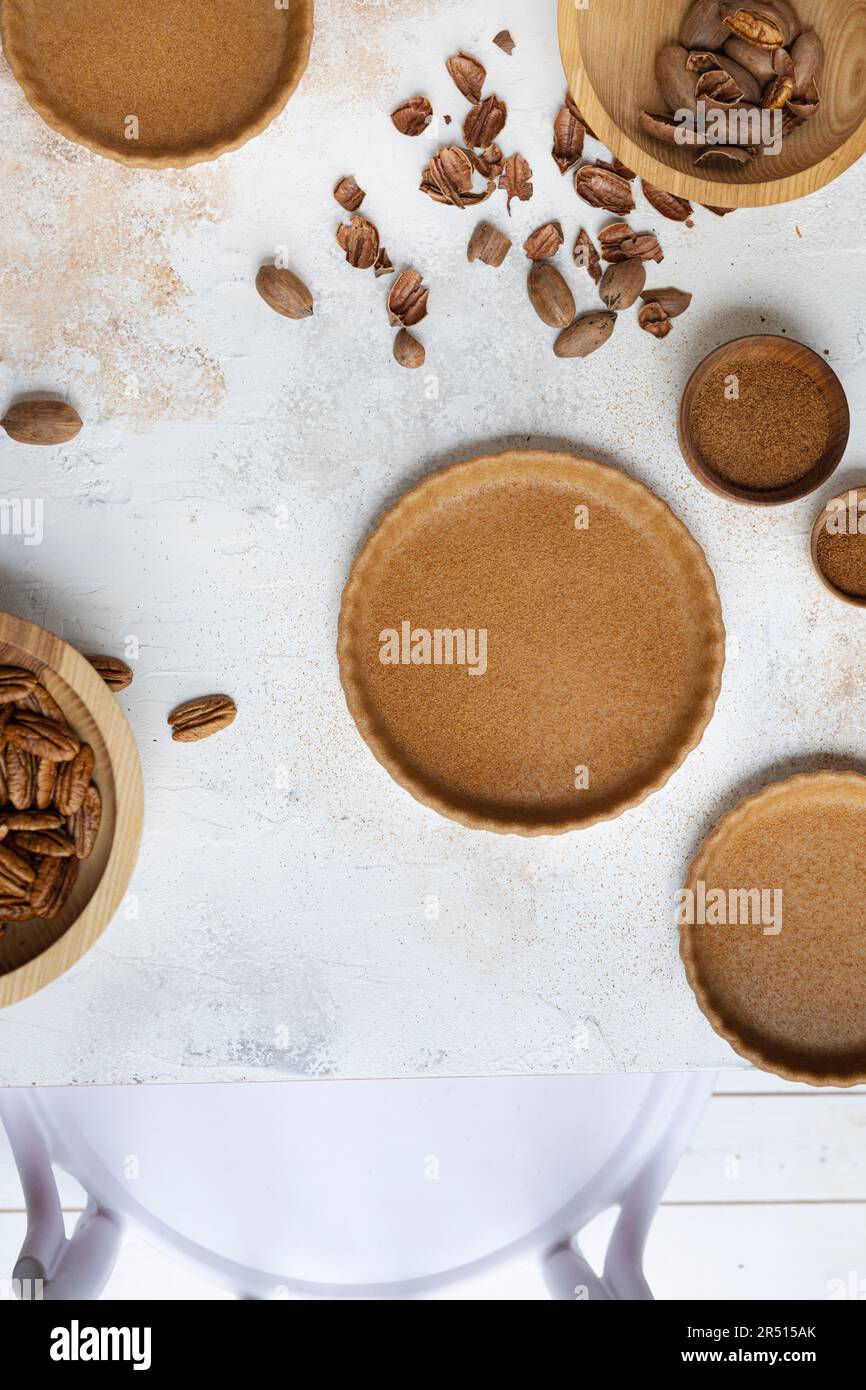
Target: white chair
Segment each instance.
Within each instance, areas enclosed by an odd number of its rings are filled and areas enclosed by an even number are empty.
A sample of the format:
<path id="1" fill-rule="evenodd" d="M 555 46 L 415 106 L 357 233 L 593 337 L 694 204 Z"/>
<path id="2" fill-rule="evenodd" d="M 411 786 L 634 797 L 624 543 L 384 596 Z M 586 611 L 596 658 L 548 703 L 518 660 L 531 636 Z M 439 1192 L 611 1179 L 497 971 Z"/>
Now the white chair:
<path id="1" fill-rule="evenodd" d="M 13 1278 L 42 1281 L 45 1299 L 97 1298 L 110 1275 L 124 1234 L 128 1231 L 193 1266 L 200 1275 L 244 1298 L 400 1299 L 480 1297 L 486 1275 L 510 1261 L 538 1261 L 553 1299 L 650 1299 L 642 1268 L 643 1247 L 658 1203 L 706 1103 L 715 1078 L 702 1074 L 344 1082 L 332 1081 L 0 1091 L 0 1112 L 20 1173 L 28 1214 L 27 1232 Z M 621 1209 L 599 1278 L 579 1251 L 578 1234 L 594 1216 L 616 1205 Z M 72 1238 L 66 1238 L 52 1164 L 74 1176 L 89 1196 Z"/>

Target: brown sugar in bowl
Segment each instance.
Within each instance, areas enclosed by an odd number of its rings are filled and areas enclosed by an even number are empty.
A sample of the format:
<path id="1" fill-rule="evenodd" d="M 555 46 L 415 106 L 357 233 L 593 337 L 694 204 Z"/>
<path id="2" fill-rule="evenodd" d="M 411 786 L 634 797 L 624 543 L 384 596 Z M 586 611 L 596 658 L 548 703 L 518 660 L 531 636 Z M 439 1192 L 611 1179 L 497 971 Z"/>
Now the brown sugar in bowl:
<path id="1" fill-rule="evenodd" d="M 782 336 L 756 335 L 730 340 L 707 355 L 694 370 L 682 395 L 678 418 L 678 438 L 683 457 L 696 478 L 717 495 L 736 502 L 761 506 L 782 504 L 802 498 L 825 483 L 844 457 L 850 431 L 850 415 L 847 398 L 837 376 L 826 360 L 805 345 Z M 826 441 L 817 460 L 804 472 L 777 486 L 767 486 L 767 478 L 761 475 L 762 461 L 756 453 L 754 439 L 743 435 L 743 473 L 735 480 L 720 470 L 700 447 L 694 413 L 703 388 L 715 375 L 726 376 L 726 369 L 742 364 L 763 368 L 771 381 L 790 372 L 794 380 L 801 375 L 816 389 L 826 409 Z M 796 415 L 791 415 L 792 438 L 799 440 L 800 432 Z M 755 459 L 753 484 L 746 482 L 750 456 Z M 782 425 L 786 424 L 780 400 L 773 407 Z M 719 411 L 725 410 L 725 402 L 720 400 Z"/>
<path id="2" fill-rule="evenodd" d="M 313 0 L 292 0 L 287 8 L 268 0 L 138 0 L 127 4 L 112 0 L 4 0 L 0 9 L 3 45 L 10 66 L 31 105 L 58 133 L 100 154 L 135 167 L 183 167 L 216 158 L 260 133 L 281 112 L 307 67 L 313 27 Z"/>
<path id="3" fill-rule="evenodd" d="M 824 44 L 825 62 L 820 88 L 821 104 L 813 117 L 786 138 L 778 155 L 761 155 L 746 164 L 729 165 L 716 161 L 695 166 L 693 148 L 661 143 L 640 128 L 639 111 L 664 112 L 654 70 L 657 51 L 676 40 L 691 0 L 595 0 L 588 4 L 559 0 L 559 40 L 564 70 L 576 104 L 603 144 L 631 169 L 655 185 L 694 202 L 719 207 L 762 207 L 803 197 L 825 186 L 852 165 L 866 151 L 866 84 L 862 78 L 866 56 L 866 0 L 791 0 L 803 29 L 815 29 Z"/>
<path id="4" fill-rule="evenodd" d="M 866 487 L 852 489 L 827 503 L 816 516 L 811 535 L 811 557 L 817 575 L 824 587 L 838 599 L 853 607 L 866 608 Z M 827 529 L 828 521 L 836 514 L 844 517 L 845 533 L 832 534 Z M 828 545 L 839 548 L 831 563 Z M 851 521 L 857 525 L 856 535 L 851 534 Z"/>
<path id="5" fill-rule="evenodd" d="M 81 959 L 107 927 L 126 892 L 138 852 L 143 816 L 143 788 L 138 754 L 133 735 L 116 698 L 89 661 L 53 633 L 6 613 L 0 613 L 0 664 L 25 667 L 33 672 L 56 701 L 77 737 L 91 746 L 95 758 L 93 776 L 102 800 L 102 819 L 91 856 L 81 862 L 73 893 L 55 919 L 7 923 L 0 933 L 0 1008 L 14 1004 L 50 984 Z"/>

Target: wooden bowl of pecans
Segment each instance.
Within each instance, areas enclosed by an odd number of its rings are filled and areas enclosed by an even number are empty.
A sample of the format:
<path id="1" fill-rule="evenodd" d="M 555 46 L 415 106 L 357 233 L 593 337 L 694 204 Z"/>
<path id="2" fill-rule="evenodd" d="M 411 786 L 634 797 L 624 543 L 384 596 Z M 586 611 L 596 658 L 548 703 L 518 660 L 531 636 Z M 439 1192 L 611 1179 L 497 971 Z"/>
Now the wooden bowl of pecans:
<path id="1" fill-rule="evenodd" d="M 62 640 L 40 627 L 0 612 L 0 1008 L 22 1000 L 59 977 L 84 955 L 108 924 L 124 895 L 137 857 L 143 818 L 143 786 L 135 741 L 110 686 L 111 671 L 105 675 Z"/>
<path id="2" fill-rule="evenodd" d="M 713 208 L 757 207 L 783 202 L 810 194 L 834 179 L 866 151 L 866 0 L 641 0 L 613 0 L 585 5 L 559 0 L 559 37 L 564 66 L 574 100 L 586 122 L 616 157 L 651 183 L 671 193 Z M 704 119 L 689 134 L 673 128 L 699 100 Z M 723 117 L 729 133 L 716 139 Z M 779 117 L 772 133 L 763 123 Z M 753 119 L 760 138 L 745 125 Z"/>

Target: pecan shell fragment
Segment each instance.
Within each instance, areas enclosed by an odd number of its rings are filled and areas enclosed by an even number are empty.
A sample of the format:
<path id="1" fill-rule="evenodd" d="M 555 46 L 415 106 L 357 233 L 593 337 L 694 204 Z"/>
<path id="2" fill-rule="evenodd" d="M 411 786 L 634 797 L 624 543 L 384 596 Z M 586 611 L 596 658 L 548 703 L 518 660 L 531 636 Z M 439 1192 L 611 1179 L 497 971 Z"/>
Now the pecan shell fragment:
<path id="1" fill-rule="evenodd" d="M 462 52 L 446 59 L 446 67 L 455 84 L 465 98 L 473 104 L 479 102 L 486 77 L 486 68 L 476 59 Z"/>
<path id="2" fill-rule="evenodd" d="M 395 127 L 401 134 L 411 137 L 417 137 L 428 127 L 432 119 L 433 111 L 429 101 L 425 96 L 417 95 L 404 102 L 391 113 L 391 120 Z M 360 200 L 355 206 L 360 206 Z M 349 204 L 344 204 L 348 209 Z"/>
<path id="3" fill-rule="evenodd" d="M 533 231 L 524 243 L 524 252 L 531 261 L 539 261 L 548 259 L 554 256 L 564 242 L 564 236 L 561 224 L 557 221 L 553 221 L 544 224 Z"/>
<path id="4" fill-rule="evenodd" d="M 509 157 L 505 162 L 504 172 L 499 180 L 499 188 L 505 190 L 507 194 L 507 209 L 510 215 L 512 200 L 516 198 L 520 201 L 529 201 L 533 195 L 532 170 L 527 160 L 520 153 Z"/>
<path id="5" fill-rule="evenodd" d="M 403 271 L 393 283 L 387 301 L 389 320 L 392 325 L 404 328 L 412 327 L 423 320 L 427 314 L 429 291 L 423 284 L 423 277 L 412 268 Z"/>
<path id="6" fill-rule="evenodd" d="M 665 338 L 671 330 L 672 325 L 669 317 L 662 305 L 651 300 L 643 305 L 638 314 L 638 322 L 641 328 L 657 338 Z"/>
<path id="7" fill-rule="evenodd" d="M 507 119 L 507 106 L 494 94 L 475 104 L 465 118 L 463 126 L 463 136 L 466 145 L 472 148 L 485 148 L 492 145 L 504 127 Z"/>
<path id="8" fill-rule="evenodd" d="M 355 214 L 348 224 L 341 224 L 336 235 L 337 243 L 344 252 L 347 262 L 355 268 L 370 269 L 375 265 L 379 251 L 379 237 L 378 230 L 372 222 L 361 214 Z"/>
<path id="9" fill-rule="evenodd" d="M 333 190 L 333 195 L 337 202 L 347 211 L 356 212 L 364 200 L 366 193 L 358 184 L 353 175 L 346 175 L 338 181 Z"/>
<path id="10" fill-rule="evenodd" d="M 635 205 L 629 181 L 609 170 L 596 165 L 586 164 L 577 169 L 574 179 L 574 186 L 578 196 L 591 206 L 604 209 L 615 214 L 622 215 L 633 210 Z"/>
<path id="11" fill-rule="evenodd" d="M 552 150 L 552 155 L 563 176 L 577 163 L 583 152 L 586 130 L 584 125 L 567 106 L 562 106 L 554 121 L 554 140 Z"/>
<path id="12" fill-rule="evenodd" d="M 573 257 L 575 264 L 586 270 L 595 283 L 598 284 L 602 276 L 602 270 L 599 256 L 594 244 L 585 229 L 581 228 L 576 239 L 573 251 Z"/>
<path id="13" fill-rule="evenodd" d="M 693 208 L 690 202 L 666 191 L 642 179 L 641 185 L 644 195 L 654 208 L 663 216 L 671 220 L 684 222 L 693 216 Z"/>
<path id="14" fill-rule="evenodd" d="M 487 222 L 482 220 L 474 230 L 467 249 L 467 259 L 471 262 L 480 260 L 493 268 L 502 265 L 512 246 L 511 240 Z"/>

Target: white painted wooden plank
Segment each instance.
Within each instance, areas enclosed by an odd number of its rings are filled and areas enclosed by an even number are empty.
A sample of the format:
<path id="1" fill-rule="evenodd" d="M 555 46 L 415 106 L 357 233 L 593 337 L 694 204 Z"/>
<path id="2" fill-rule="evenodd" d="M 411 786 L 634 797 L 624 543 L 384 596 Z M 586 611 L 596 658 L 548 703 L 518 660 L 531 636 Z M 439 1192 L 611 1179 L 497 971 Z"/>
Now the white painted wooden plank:
<path id="1" fill-rule="evenodd" d="M 798 1205 L 758 1205 L 750 1207 L 666 1206 L 660 1210 L 649 1239 L 645 1268 L 656 1298 L 820 1300 L 854 1290 L 866 1298 L 866 1208 Z M 105 1296 L 121 1299 L 219 1299 L 227 1296 L 137 1240 L 125 1243 Z M 532 1267 L 524 1267 L 498 1282 L 488 1296 L 532 1300 L 544 1296 L 543 1286 Z M 21 1215 L 0 1215 L 0 1279 L 8 1277 L 20 1246 L 24 1225 Z M 614 1216 L 605 1214 L 585 1234 L 583 1247 L 594 1264 L 601 1260 Z"/>
<path id="2" fill-rule="evenodd" d="M 749 1201 L 815 1201 L 866 1200 L 866 1097 L 836 1092 L 818 1096 L 798 1094 L 714 1095 L 666 1194 L 669 1200 L 738 1202 Z"/>
<path id="3" fill-rule="evenodd" d="M 775 1095 L 715 1095 L 670 1187 L 669 1199 L 694 1201 L 855 1200 L 866 1199 L 866 1095 L 840 1092 L 804 1094 L 792 1091 Z M 21 1209 L 22 1202 L 19 1180 L 5 1135 L 0 1130 L 0 1209 Z M 58 1170 L 58 1183 L 64 1207 L 82 1207 L 85 1196 L 75 1180 Z"/>
<path id="4" fill-rule="evenodd" d="M 866 1298 L 866 1206 L 800 1205 L 758 1205 L 750 1206 L 663 1206 L 657 1216 L 648 1241 L 645 1264 L 648 1281 L 657 1299 L 825 1300 L 848 1288 L 860 1289 L 860 1298 Z M 584 1233 L 583 1248 L 594 1264 L 603 1256 L 604 1246 L 615 1217 L 608 1213 Z"/>
<path id="5" fill-rule="evenodd" d="M 853 1095 L 866 1093 L 866 1085 L 843 1088 L 812 1087 L 804 1083 L 795 1083 L 756 1069 L 727 1069 L 719 1072 L 715 1090 L 716 1094 L 750 1094 L 779 1095 L 801 1094 L 816 1097 L 837 1094 Z"/>

